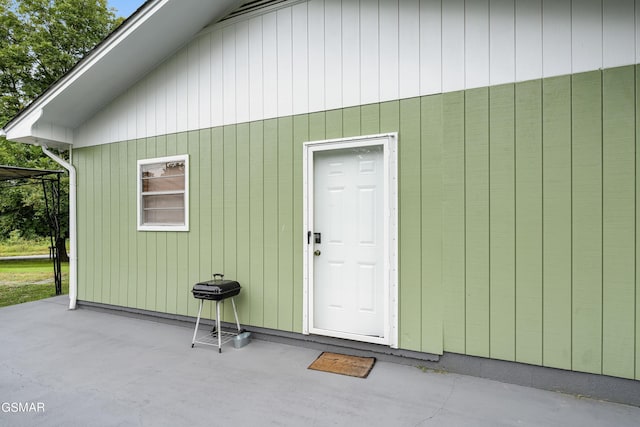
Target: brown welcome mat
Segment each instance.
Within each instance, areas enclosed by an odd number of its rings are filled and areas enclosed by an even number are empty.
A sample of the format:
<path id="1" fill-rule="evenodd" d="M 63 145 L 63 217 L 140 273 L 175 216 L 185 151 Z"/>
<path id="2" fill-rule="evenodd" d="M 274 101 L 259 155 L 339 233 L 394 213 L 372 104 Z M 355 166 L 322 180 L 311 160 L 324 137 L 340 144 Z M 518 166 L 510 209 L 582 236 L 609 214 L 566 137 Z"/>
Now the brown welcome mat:
<path id="1" fill-rule="evenodd" d="M 375 364 L 376 358 L 372 357 L 359 357 L 333 353 L 328 352 L 324 352 L 307 368 L 309 369 L 321 371 L 362 378 L 366 378 Z"/>

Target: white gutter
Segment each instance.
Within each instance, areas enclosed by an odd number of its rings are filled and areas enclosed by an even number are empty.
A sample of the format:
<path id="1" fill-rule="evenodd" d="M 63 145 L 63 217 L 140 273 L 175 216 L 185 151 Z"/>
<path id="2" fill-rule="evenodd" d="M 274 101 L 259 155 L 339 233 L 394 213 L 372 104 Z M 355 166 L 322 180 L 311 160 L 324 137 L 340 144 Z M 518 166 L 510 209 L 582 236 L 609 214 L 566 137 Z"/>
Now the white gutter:
<path id="1" fill-rule="evenodd" d="M 70 252 L 69 259 L 70 263 L 69 268 L 69 309 L 73 311 L 76 307 L 77 297 L 77 241 L 76 218 L 76 170 L 72 165 L 48 150 L 46 146 L 42 144 L 42 150 L 46 155 L 65 168 L 69 173 L 70 182 L 69 195 L 69 224 Z"/>

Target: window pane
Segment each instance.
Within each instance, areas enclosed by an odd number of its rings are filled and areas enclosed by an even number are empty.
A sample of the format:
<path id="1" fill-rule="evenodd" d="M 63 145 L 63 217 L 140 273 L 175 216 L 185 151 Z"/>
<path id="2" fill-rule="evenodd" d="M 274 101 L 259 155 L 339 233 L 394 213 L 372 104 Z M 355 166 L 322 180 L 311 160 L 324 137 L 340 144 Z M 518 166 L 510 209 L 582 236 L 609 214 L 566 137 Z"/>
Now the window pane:
<path id="1" fill-rule="evenodd" d="M 182 225 L 185 223 L 184 218 L 184 210 L 166 210 L 159 209 L 155 210 L 150 210 L 144 211 L 143 220 L 146 225 Z"/>
<path id="2" fill-rule="evenodd" d="M 141 169 L 143 173 L 143 177 L 151 176 L 155 177 L 173 175 L 185 175 L 185 161 L 174 161 L 172 162 L 165 162 L 150 164 L 142 165 Z"/>
<path id="3" fill-rule="evenodd" d="M 143 192 L 168 191 L 180 191 L 184 190 L 184 177 L 162 177 L 160 178 L 143 179 Z"/>
<path id="4" fill-rule="evenodd" d="M 184 225 L 184 197 L 181 193 L 177 195 L 151 195 L 143 196 L 143 222 L 148 225 L 153 224 L 180 225 Z"/>
<path id="5" fill-rule="evenodd" d="M 143 210 L 159 209 L 176 208 L 182 210 L 184 209 L 184 197 L 181 193 L 176 195 L 147 195 L 143 196 Z"/>
<path id="6" fill-rule="evenodd" d="M 142 166 L 142 174 L 143 192 L 160 191 L 179 191 L 185 189 L 185 161 L 177 161 L 171 162 L 150 164 Z"/>

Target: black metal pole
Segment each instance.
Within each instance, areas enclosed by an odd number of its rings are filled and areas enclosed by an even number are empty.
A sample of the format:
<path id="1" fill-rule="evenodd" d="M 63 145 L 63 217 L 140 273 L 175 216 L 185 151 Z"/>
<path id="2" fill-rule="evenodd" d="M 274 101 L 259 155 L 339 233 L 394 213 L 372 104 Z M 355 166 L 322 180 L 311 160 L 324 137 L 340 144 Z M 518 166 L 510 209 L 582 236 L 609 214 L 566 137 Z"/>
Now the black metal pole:
<path id="1" fill-rule="evenodd" d="M 50 247 L 50 253 L 52 258 L 54 270 L 54 275 L 55 295 L 62 295 L 62 283 L 60 259 L 57 245 L 60 236 L 60 229 L 58 221 L 59 199 L 59 185 L 60 179 L 58 174 L 56 181 L 46 179 L 42 179 L 42 181 L 47 218 L 49 223 Z M 52 199 L 50 205 L 46 186 L 48 181 L 51 186 L 50 194 Z"/>

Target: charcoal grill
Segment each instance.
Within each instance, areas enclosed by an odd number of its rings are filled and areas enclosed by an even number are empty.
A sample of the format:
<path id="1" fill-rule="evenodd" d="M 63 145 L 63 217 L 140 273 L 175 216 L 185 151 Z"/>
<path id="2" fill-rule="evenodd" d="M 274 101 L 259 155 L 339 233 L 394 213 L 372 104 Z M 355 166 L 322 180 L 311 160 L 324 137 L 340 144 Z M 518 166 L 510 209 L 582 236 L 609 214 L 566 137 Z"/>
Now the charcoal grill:
<path id="1" fill-rule="evenodd" d="M 217 346 L 220 354 L 221 353 L 223 344 L 229 341 L 242 332 L 239 324 L 235 302 L 233 297 L 240 293 L 241 287 L 237 281 L 231 280 L 224 280 L 224 275 L 217 273 L 213 275 L 213 280 L 198 283 L 192 288 L 193 297 L 200 300 L 197 318 L 192 343 L 192 349 L 196 343 L 208 345 Z M 214 326 L 212 330 L 202 335 L 198 336 L 198 331 L 203 303 L 206 300 L 216 301 L 216 316 Z M 237 328 L 237 332 L 230 332 L 222 331 L 220 324 L 220 305 L 226 298 L 231 298 Z"/>

